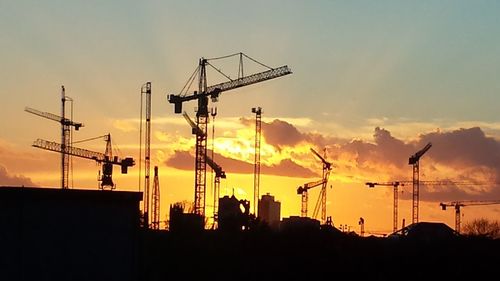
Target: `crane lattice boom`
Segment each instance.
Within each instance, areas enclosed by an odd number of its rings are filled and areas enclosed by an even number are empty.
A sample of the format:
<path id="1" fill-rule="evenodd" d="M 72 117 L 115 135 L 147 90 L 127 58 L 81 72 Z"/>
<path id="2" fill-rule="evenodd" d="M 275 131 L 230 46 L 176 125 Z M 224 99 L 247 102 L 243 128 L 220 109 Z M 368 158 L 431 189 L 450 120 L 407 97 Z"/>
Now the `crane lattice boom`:
<path id="1" fill-rule="evenodd" d="M 206 91 L 203 93 L 196 93 L 196 92 L 191 95 L 176 95 L 172 94 L 168 96 L 168 101 L 175 105 L 175 113 L 182 113 L 182 102 L 198 99 L 201 97 L 206 97 L 210 96 L 212 99 L 216 99 L 221 92 L 227 91 L 249 85 L 284 76 L 292 73 L 288 66 L 282 66 L 277 68 L 276 68 L 244 77 L 226 82 L 221 83 L 207 87 Z"/>
<path id="2" fill-rule="evenodd" d="M 41 117 L 58 122 L 59 122 L 64 125 L 71 126 L 75 127 L 75 130 L 79 130 L 80 127 L 84 127 L 84 125 L 83 124 L 78 122 L 74 122 L 66 118 L 63 119 L 63 117 L 47 112 L 43 112 L 29 107 L 25 107 L 25 111 Z"/>
<path id="3" fill-rule="evenodd" d="M 67 153 L 73 156 L 94 160 L 99 163 L 109 163 L 117 165 L 121 165 L 123 173 L 126 173 L 127 169 L 125 168 L 135 165 L 134 159 L 128 157 L 123 159 L 116 156 L 112 159 L 108 159 L 106 155 L 102 153 L 80 148 L 74 147 L 67 147 Z M 32 146 L 35 147 L 47 150 L 61 153 L 63 150 L 61 144 L 54 142 L 41 139 L 37 139 Z"/>

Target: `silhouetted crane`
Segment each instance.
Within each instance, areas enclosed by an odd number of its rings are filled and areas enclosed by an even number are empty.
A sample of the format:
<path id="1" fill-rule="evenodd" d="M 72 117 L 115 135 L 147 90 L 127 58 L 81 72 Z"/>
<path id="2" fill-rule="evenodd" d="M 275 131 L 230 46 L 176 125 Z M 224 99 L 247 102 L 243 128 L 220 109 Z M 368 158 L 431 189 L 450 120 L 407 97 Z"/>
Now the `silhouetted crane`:
<path id="1" fill-rule="evenodd" d="M 213 193 L 214 198 L 213 213 L 214 224 L 214 228 L 217 223 L 218 217 L 218 206 L 220 191 L 220 178 L 226 178 L 225 172 L 220 165 L 219 165 L 211 158 L 207 154 L 205 159 L 206 163 L 210 166 L 215 173 L 214 184 L 214 195 Z M 192 129 L 192 134 L 198 135 L 204 133 L 192 120 L 186 112 L 182 114 Z"/>
<path id="2" fill-rule="evenodd" d="M 151 228 L 156 230 L 160 229 L 160 188 L 159 181 L 158 166 L 154 166 L 154 178 L 153 182 L 152 201 L 152 217 Z"/>
<path id="3" fill-rule="evenodd" d="M 393 186 L 394 190 L 394 194 L 393 213 L 393 232 L 397 231 L 398 219 L 398 187 L 399 185 L 403 185 L 405 184 L 398 181 L 393 181 L 395 182 L 384 182 L 382 183 L 368 182 L 365 184 L 372 188 L 378 185 L 379 186 Z"/>
<path id="4" fill-rule="evenodd" d="M 209 113 L 208 110 L 208 98 L 210 97 L 212 102 L 216 102 L 220 94 L 223 92 L 257 83 L 287 75 L 292 73 L 288 66 L 283 66 L 276 68 L 272 68 L 262 64 L 242 53 L 238 53 L 232 55 L 216 58 L 209 59 L 201 58 L 197 68 L 179 94 L 172 94 L 168 95 L 168 101 L 174 105 L 174 113 L 182 113 L 182 103 L 193 100 L 198 100 L 198 105 L 196 119 L 197 126 L 204 134 L 196 134 L 195 178 L 194 213 L 205 217 L 205 202 L 206 180 L 207 125 Z M 211 64 L 210 61 L 236 56 L 237 54 L 240 58 L 240 65 L 237 79 L 232 79 Z M 269 70 L 247 76 L 243 75 L 243 57 L 247 58 L 269 69 Z M 207 65 L 213 68 L 228 79 L 229 81 L 210 86 L 207 85 L 206 67 Z M 198 90 L 188 95 L 189 87 L 198 75 Z"/>
<path id="5" fill-rule="evenodd" d="M 143 212 L 143 227 L 148 229 L 149 225 L 149 219 L 150 197 L 150 155 L 151 151 L 150 147 L 151 141 L 151 95 L 152 91 L 151 82 L 147 82 L 141 86 L 141 90 L 140 135 L 140 139 L 139 158 L 141 158 L 142 148 L 142 141 L 144 137 L 145 148 L 144 146 L 144 169 L 145 173 L 144 182 L 145 180 L 144 189 Z M 139 190 L 141 185 L 141 159 L 139 159 Z M 145 102 L 145 108 L 144 117 L 142 112 L 143 104 L 143 99 Z M 143 116 L 144 118 L 145 131 L 144 135 L 142 130 L 143 122 Z"/>
<path id="6" fill-rule="evenodd" d="M 398 187 L 407 184 L 413 183 L 413 181 L 394 181 L 390 182 L 368 182 L 364 183 L 369 187 L 372 188 L 376 186 L 392 186 L 394 190 L 393 194 L 394 199 L 393 208 L 393 232 L 397 231 L 398 227 L 398 193 L 399 195 Z M 445 185 L 473 185 L 477 183 L 463 182 L 458 182 L 446 180 L 436 181 L 418 181 L 424 185 L 440 185 L 438 186 Z"/>
<path id="7" fill-rule="evenodd" d="M 413 196 L 412 203 L 413 201 L 412 208 L 412 223 L 418 223 L 419 201 L 419 161 L 422 156 L 432 147 L 432 144 L 429 142 L 426 146 L 417 152 L 409 158 L 409 165 L 412 165 L 413 171 Z"/>
<path id="8" fill-rule="evenodd" d="M 256 113 L 255 138 L 255 146 L 254 169 L 254 204 L 253 202 L 254 210 L 254 214 L 256 217 L 258 216 L 257 211 L 258 210 L 257 205 L 259 200 L 260 178 L 260 155 L 261 133 L 261 125 L 262 107 L 257 107 L 252 109 L 252 113 Z"/>
<path id="9" fill-rule="evenodd" d="M 61 159 L 61 189 L 68 189 L 69 167 L 69 158 L 70 154 L 68 151 L 70 147 L 71 137 L 71 127 L 74 127 L 78 131 L 80 127 L 84 127 L 82 123 L 74 122 L 70 119 L 66 118 L 65 109 L 65 105 L 66 101 L 73 101 L 71 98 L 65 95 L 65 87 L 61 85 L 61 104 L 62 102 L 61 111 L 61 117 L 51 113 L 39 111 L 35 109 L 27 107 L 26 106 L 25 111 L 60 123 L 61 125 L 61 142 L 60 147 Z"/>
<path id="10" fill-rule="evenodd" d="M 105 153 L 96 152 L 85 149 L 70 146 L 66 148 L 66 154 L 82 158 L 93 160 L 102 165 L 102 176 L 99 181 L 101 182 L 100 189 L 105 189 L 107 186 L 111 189 L 115 189 L 115 184 L 113 183 L 112 176 L 113 165 L 120 165 L 122 174 L 126 174 L 128 171 L 128 167 L 134 166 L 135 162 L 133 158 L 129 157 L 122 159 L 117 156 L 112 156 L 111 141 L 111 135 L 109 134 L 104 136 L 106 143 L 106 149 Z M 37 139 L 32 146 L 43 149 L 56 152 L 63 153 L 63 146 L 59 143 L 48 141 L 41 139 Z"/>
<path id="11" fill-rule="evenodd" d="M 454 207 L 455 209 L 455 229 L 457 233 L 460 233 L 461 229 L 461 210 L 460 212 L 461 207 L 467 206 L 480 205 L 489 205 L 500 204 L 500 200 L 485 200 L 481 201 L 477 200 L 476 201 L 472 200 L 466 200 L 464 201 L 456 201 L 443 203 L 442 201 L 440 204 L 442 210 L 446 210 L 446 207 Z"/>
<path id="12" fill-rule="evenodd" d="M 331 166 L 333 164 L 325 160 L 326 156 L 326 150 L 325 153 L 325 157 L 322 156 L 312 148 L 310 148 L 311 152 L 318 157 L 321 161 L 323 165 L 322 172 L 322 187 L 313 214 L 313 218 L 317 218 L 320 206 L 321 206 L 321 222 L 324 223 L 326 222 L 326 197 L 327 189 L 326 189 L 329 177 L 329 175 L 332 169 Z"/>
<path id="13" fill-rule="evenodd" d="M 301 216 L 303 217 L 307 217 L 308 207 L 308 190 L 315 187 L 323 184 L 324 183 L 324 179 L 323 179 L 316 181 L 307 183 L 302 186 L 297 187 L 297 194 L 301 194 Z"/>

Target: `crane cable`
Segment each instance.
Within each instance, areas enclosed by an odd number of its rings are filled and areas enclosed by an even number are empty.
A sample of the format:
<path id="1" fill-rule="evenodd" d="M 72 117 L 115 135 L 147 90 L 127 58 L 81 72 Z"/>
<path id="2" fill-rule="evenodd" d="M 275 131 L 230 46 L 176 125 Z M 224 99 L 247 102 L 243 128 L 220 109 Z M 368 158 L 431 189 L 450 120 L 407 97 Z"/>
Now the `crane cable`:
<path id="1" fill-rule="evenodd" d="M 81 143 L 94 140 L 102 138 L 108 136 L 106 135 L 101 135 L 103 136 L 99 136 L 91 138 L 81 140 L 73 142 L 72 142 L 73 144 L 80 143 Z"/>
<path id="2" fill-rule="evenodd" d="M 231 81 L 234 81 L 230 77 L 212 64 L 207 61 L 211 61 L 223 59 L 233 57 L 239 55 L 240 57 L 240 61 L 238 73 L 238 78 L 243 78 L 243 56 L 257 64 L 266 68 L 273 70 L 274 68 L 264 64 L 249 56 L 241 52 L 234 54 L 206 59 L 205 60 L 209 66 L 210 66 L 219 73 Z M 196 77 L 200 70 L 200 65 L 198 65 L 194 72 L 191 75 L 179 93 L 180 96 L 186 96 L 188 91 L 191 87 Z M 141 117 L 142 119 L 142 112 Z"/>

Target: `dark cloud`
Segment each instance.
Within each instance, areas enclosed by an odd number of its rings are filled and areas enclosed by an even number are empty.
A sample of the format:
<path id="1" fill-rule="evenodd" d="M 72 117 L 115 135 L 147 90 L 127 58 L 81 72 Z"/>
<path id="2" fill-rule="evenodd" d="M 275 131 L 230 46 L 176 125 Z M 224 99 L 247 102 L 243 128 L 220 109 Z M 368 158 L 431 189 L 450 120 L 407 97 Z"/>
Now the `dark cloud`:
<path id="1" fill-rule="evenodd" d="M 274 119 L 271 123 L 262 122 L 262 133 L 267 143 L 274 146 L 278 148 L 282 148 L 284 146 L 294 146 L 298 144 L 302 141 L 308 140 L 308 136 L 298 131 L 296 127 L 289 123 L 278 119 Z M 255 121 L 251 119 L 242 118 L 241 121 L 244 125 L 249 126 L 255 126 Z"/>
<path id="2" fill-rule="evenodd" d="M 30 178 L 22 176 L 23 175 L 10 175 L 7 170 L 4 166 L 0 165 L 0 185 L 9 186 L 22 186 L 33 187 L 38 185 L 34 184 Z"/>
<path id="3" fill-rule="evenodd" d="M 278 164 L 270 166 L 261 165 L 261 173 L 264 174 L 293 177 L 305 178 L 310 177 L 317 177 L 317 174 L 306 168 L 301 166 L 289 159 L 285 159 Z M 214 157 L 215 162 L 221 166 L 225 170 L 227 174 L 233 173 L 246 174 L 252 174 L 254 171 L 254 164 L 226 157 L 216 153 Z M 193 170 L 194 164 L 194 158 L 188 151 L 176 151 L 174 155 L 166 161 L 166 164 L 171 167 L 184 170 Z"/>
<path id="4" fill-rule="evenodd" d="M 263 166 L 261 169 L 262 172 L 268 174 L 281 176 L 296 177 L 304 178 L 315 177 L 319 177 L 320 175 L 306 168 L 301 166 L 294 162 L 290 159 L 283 159 L 279 164 L 270 166 Z"/>
<path id="5" fill-rule="evenodd" d="M 276 119 L 269 123 L 262 121 L 262 133 L 265 139 L 266 143 L 280 149 L 286 146 L 292 147 L 302 142 L 307 142 L 314 145 L 316 147 L 320 147 L 322 148 L 326 146 L 330 143 L 345 143 L 341 139 L 333 138 L 324 136 L 318 133 L 301 133 L 294 125 L 282 120 Z M 249 127 L 255 127 L 255 119 L 240 118 L 241 123 Z"/>
<path id="6" fill-rule="evenodd" d="M 427 152 L 422 160 L 420 168 L 420 174 L 423 179 L 431 180 L 439 180 L 448 179 L 453 182 L 460 182 L 459 186 L 452 183 L 447 185 L 433 186 L 422 185 L 420 189 L 421 200 L 435 201 L 495 199 L 500 197 L 500 188 L 498 184 L 500 177 L 500 143 L 493 138 L 487 137 L 481 129 L 477 127 L 465 129 L 460 129 L 447 132 L 434 132 L 420 135 L 417 141 L 405 142 L 392 136 L 389 131 L 376 127 L 374 133 L 374 143 L 356 140 L 339 147 L 336 153 L 349 153 L 353 155 L 360 173 L 379 162 L 378 172 L 382 175 L 387 173 L 387 164 L 397 168 L 401 171 L 395 173 L 408 175 L 403 178 L 411 178 L 411 168 L 408 164 L 408 158 L 428 143 L 432 142 L 432 148 Z M 453 171 L 455 178 L 451 179 L 449 174 L 441 168 Z M 396 174 L 388 176 L 396 180 L 400 178 Z M 411 198 L 411 189 L 403 198 Z M 472 185 L 466 185 L 462 182 L 477 183 Z"/>
<path id="7" fill-rule="evenodd" d="M 433 146 L 429 152 L 428 156 L 435 160 L 436 162 L 453 165 L 467 166 L 476 165 L 499 169 L 500 165 L 500 143 L 491 137 L 487 137 L 479 127 L 455 130 L 450 132 L 434 132 L 420 136 L 420 146 L 428 142 L 432 142 Z"/>
<path id="8" fill-rule="evenodd" d="M 168 166 L 183 170 L 188 170 L 193 169 L 194 159 L 194 157 L 187 151 L 175 151 L 175 154 L 164 163 Z"/>
<path id="9" fill-rule="evenodd" d="M 381 179 L 388 180 L 407 180 L 412 178 L 412 170 L 408 162 L 408 158 L 431 141 L 433 146 L 422 158 L 420 169 L 421 180 L 439 180 L 448 179 L 455 182 L 477 182 L 475 186 L 465 185 L 427 186 L 423 185 L 420 192 L 421 200 L 428 201 L 472 200 L 500 199 L 500 141 L 486 135 L 480 127 L 465 128 L 444 132 L 438 131 L 419 135 L 416 140 L 406 141 L 392 136 L 391 132 L 383 128 L 378 127 L 374 129 L 373 141 L 356 140 L 346 141 L 327 137 L 320 134 L 304 133 L 285 121 L 275 120 L 269 123 L 263 123 L 263 132 L 266 142 L 279 149 L 285 146 L 292 147 L 299 144 L 309 145 L 320 150 L 327 146 L 328 157 L 334 162 L 334 172 L 347 177 L 351 176 L 361 179 L 365 178 L 370 181 Z M 300 159 L 304 154 L 296 154 L 292 153 L 292 159 L 285 160 L 273 167 L 262 167 L 262 172 L 275 175 L 305 177 L 317 177 L 311 170 L 296 164 L 295 159 Z M 223 157 L 218 155 L 222 165 L 228 172 L 243 173 L 253 173 L 253 164 Z M 182 166 L 178 163 L 173 166 L 185 169 L 192 169 L 194 160 L 190 157 L 188 163 Z M 242 123 L 248 126 L 254 126 L 254 120 L 248 119 L 242 119 Z M 411 189 L 401 198 L 411 198 Z M 189 154 L 175 155 L 172 161 L 178 158 Z"/>

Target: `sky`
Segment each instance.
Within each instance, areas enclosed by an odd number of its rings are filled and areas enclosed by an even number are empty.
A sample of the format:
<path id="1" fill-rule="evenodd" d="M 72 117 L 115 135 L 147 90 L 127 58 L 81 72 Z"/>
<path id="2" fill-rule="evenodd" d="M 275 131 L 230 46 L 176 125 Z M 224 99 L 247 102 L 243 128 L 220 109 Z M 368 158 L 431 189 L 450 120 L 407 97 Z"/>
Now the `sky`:
<path id="1" fill-rule="evenodd" d="M 0 185 L 27 185 L 56 188 L 60 181 L 59 154 L 30 147 L 35 138 L 60 141 L 58 123 L 23 112 L 25 106 L 60 115 L 60 89 L 62 84 L 73 101 L 73 120 L 86 125 L 73 135 L 75 141 L 111 133 L 114 147 L 121 156 L 139 157 L 140 89 L 149 80 L 152 84 L 152 165 L 159 165 L 162 217 L 166 218 L 169 203 L 194 200 L 194 140 L 189 127 L 181 115 L 175 115 L 166 95 L 179 93 L 202 57 L 211 58 L 242 52 L 270 67 L 289 66 L 294 74 L 223 93 L 215 105 L 219 111 L 215 121 L 215 156 L 229 177 L 221 183 L 222 193 L 249 200 L 253 198 L 254 117 L 251 107 L 263 107 L 263 125 L 261 194 L 269 192 L 282 202 L 282 218 L 300 214 L 300 196 L 296 194 L 296 187 L 321 178 L 321 165 L 309 149 L 326 152 L 333 165 L 327 196 L 327 215 L 332 217 L 335 225 L 347 224 L 357 231 L 359 218 L 364 217 L 366 232 L 388 233 L 392 228 L 392 189 L 383 187 L 369 189 L 363 184 L 367 181 L 409 180 L 413 174 L 407 158 L 431 141 L 433 146 L 421 160 L 421 180 L 475 181 L 473 186 L 423 186 L 420 198 L 420 221 L 442 221 L 454 227 L 454 211 L 441 211 L 438 202 L 458 200 L 500 200 L 500 142 L 500 121 L 498 114 L 500 83 L 500 1 L 139 1 L 0 1 L 0 95 L 2 102 L 0 129 Z M 71 185 L 75 188 L 96 189 L 98 166 L 90 160 L 74 158 Z M 118 190 L 139 191 L 139 173 L 137 165 L 125 176 L 115 167 L 114 179 Z M 481 217 L 497 219 L 500 213 L 500 205 L 465 207 L 462 211 L 464 222 Z M 399 218 L 411 222 L 411 187 L 402 187 Z M 216 67 L 231 77 L 238 76 L 238 59 L 212 61 Z M 105 141 L 96 140 L 74 146 L 104 152 Z M 248 60 L 244 62 L 246 74 L 267 70 Z M 207 74 L 209 84 L 221 83 L 224 78 L 211 69 Z M 320 190 L 311 190 L 309 206 L 313 209 Z M 184 105 L 186 111 L 194 117 L 195 101 Z M 211 204 L 211 185 L 207 184 L 207 209 Z"/>

